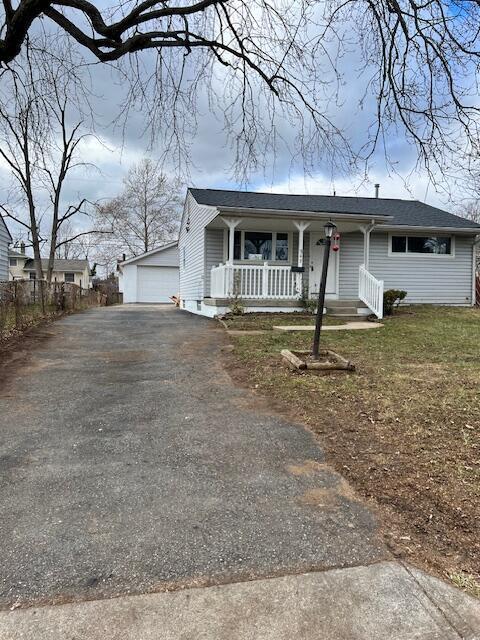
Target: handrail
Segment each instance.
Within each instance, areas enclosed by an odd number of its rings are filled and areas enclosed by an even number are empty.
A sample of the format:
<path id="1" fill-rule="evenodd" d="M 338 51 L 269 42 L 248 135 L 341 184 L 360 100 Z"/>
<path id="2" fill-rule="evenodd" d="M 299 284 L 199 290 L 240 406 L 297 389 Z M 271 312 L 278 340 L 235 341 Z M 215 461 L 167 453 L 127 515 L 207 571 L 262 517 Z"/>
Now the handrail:
<path id="1" fill-rule="evenodd" d="M 359 268 L 359 299 L 367 305 L 370 309 L 379 319 L 383 319 L 383 305 L 384 281 L 376 279 L 365 267 L 362 263 Z"/>

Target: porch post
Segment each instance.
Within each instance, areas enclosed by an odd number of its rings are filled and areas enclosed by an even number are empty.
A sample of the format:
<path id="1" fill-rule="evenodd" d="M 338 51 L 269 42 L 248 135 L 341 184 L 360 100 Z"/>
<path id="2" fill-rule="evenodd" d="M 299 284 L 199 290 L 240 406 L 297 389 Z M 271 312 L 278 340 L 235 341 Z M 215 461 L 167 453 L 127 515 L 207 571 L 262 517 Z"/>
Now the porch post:
<path id="1" fill-rule="evenodd" d="M 361 230 L 364 236 L 364 265 L 366 270 L 369 271 L 369 265 L 370 243 L 370 235 L 372 231 L 375 226 L 375 222 L 373 219 L 369 225 L 364 225 L 360 226 L 360 230 Z"/>
<path id="2" fill-rule="evenodd" d="M 229 238 L 228 251 L 227 264 L 233 265 L 234 257 L 234 234 L 235 228 L 239 225 L 242 220 L 233 218 L 225 218 L 223 217 L 221 218 L 229 228 Z"/>
<path id="3" fill-rule="evenodd" d="M 297 263 L 299 267 L 303 267 L 304 247 L 303 249 L 304 241 L 304 231 L 310 226 L 310 222 L 302 221 L 294 221 L 294 224 L 297 229 L 299 234 L 298 243 L 298 256 Z M 298 272 L 296 280 L 296 286 L 298 294 L 301 296 L 302 292 L 302 274 Z"/>

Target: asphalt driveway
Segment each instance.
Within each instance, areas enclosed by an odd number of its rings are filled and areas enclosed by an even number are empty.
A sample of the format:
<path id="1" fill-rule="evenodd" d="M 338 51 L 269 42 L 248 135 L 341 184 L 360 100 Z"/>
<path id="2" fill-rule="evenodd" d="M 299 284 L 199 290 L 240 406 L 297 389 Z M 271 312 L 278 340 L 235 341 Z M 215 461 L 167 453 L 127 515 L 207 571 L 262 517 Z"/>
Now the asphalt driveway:
<path id="1" fill-rule="evenodd" d="M 215 322 L 165 306 L 122 306 L 92 310 L 66 318 L 48 328 L 48 337 L 14 367 L 0 392 L 0 605 L 66 601 L 219 583 L 331 568 L 371 564 L 386 557 L 370 513 L 340 477 L 324 464 L 321 451 L 309 432 L 274 415 L 247 391 L 235 387 L 221 365 L 221 350 L 227 342 L 223 332 Z"/>

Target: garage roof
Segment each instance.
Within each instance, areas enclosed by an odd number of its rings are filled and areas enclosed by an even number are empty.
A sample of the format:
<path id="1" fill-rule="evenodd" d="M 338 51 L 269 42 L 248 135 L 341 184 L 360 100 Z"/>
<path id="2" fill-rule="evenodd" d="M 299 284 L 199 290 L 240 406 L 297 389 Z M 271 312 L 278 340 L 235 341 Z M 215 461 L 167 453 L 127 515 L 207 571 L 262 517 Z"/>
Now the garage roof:
<path id="1" fill-rule="evenodd" d="M 153 255 L 162 251 L 169 249 L 178 245 L 178 240 L 171 242 L 151 250 L 143 253 L 137 256 L 133 256 L 133 257 L 119 263 L 119 266 L 123 266 L 125 265 L 134 263 L 148 256 Z"/>

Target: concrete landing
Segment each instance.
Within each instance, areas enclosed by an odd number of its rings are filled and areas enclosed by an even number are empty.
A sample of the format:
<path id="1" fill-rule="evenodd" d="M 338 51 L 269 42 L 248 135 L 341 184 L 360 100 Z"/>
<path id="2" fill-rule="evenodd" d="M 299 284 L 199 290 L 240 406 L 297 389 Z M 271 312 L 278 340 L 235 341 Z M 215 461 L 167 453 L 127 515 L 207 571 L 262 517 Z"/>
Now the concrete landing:
<path id="1" fill-rule="evenodd" d="M 307 640 L 474 640 L 480 637 L 480 603 L 452 587 L 419 571 L 391 562 L 383 562 L 374 565 L 246 582 L 206 588 L 119 598 L 13 611 L 0 613 L 0 637 L 4 640 L 88 640 L 291 640 L 295 638 Z"/>
<path id="2" fill-rule="evenodd" d="M 378 323 L 366 321 L 354 321 L 339 325 L 326 325 L 322 326 L 322 331 L 364 330 L 375 329 L 385 326 L 381 323 Z M 313 331 L 316 327 L 313 325 L 284 325 L 286 326 L 277 325 L 273 326 L 273 330 L 286 332 L 303 331 Z"/>

